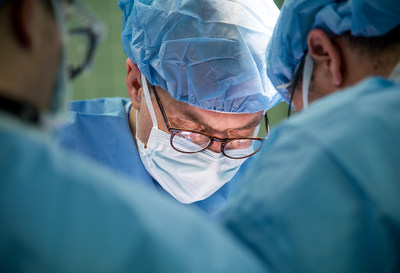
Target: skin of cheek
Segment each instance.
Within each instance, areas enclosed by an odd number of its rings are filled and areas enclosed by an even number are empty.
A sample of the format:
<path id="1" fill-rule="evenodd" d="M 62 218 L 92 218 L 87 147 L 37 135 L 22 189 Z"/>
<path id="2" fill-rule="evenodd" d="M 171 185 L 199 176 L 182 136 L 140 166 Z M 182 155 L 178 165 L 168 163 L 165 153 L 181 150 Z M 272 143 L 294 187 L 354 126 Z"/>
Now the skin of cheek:
<path id="1" fill-rule="evenodd" d="M 135 127 L 137 131 L 136 134 L 140 141 L 146 145 L 152 129 L 153 125 L 150 115 L 150 114 L 145 103 L 143 104 L 143 102 L 140 109 L 136 114 L 138 115 L 137 118 L 138 125 Z"/>
<path id="2" fill-rule="evenodd" d="M 32 47 L 32 54 L 34 54 L 32 62 L 35 63 L 35 69 L 34 74 L 36 79 L 36 86 L 31 87 L 42 91 L 39 96 L 34 97 L 36 104 L 39 109 L 48 109 L 50 105 L 52 96 L 56 82 L 56 77 L 60 64 L 62 53 L 62 43 L 57 21 L 55 17 L 42 2 L 38 2 L 35 10 L 36 26 L 34 35 L 37 37 L 34 41 L 35 42 Z"/>
<path id="3" fill-rule="evenodd" d="M 333 84 L 333 80 L 330 73 L 326 70 L 318 69 L 318 67 L 315 68 L 313 75 L 313 79 L 310 84 L 309 97 L 309 102 L 312 103 L 312 102 L 320 99 L 332 93 L 336 92 L 339 88 Z"/>
<path id="4" fill-rule="evenodd" d="M 309 87 L 308 100 L 309 104 L 336 91 L 338 89 L 332 85 L 332 79 L 330 74 L 325 70 L 319 68 L 318 64 L 315 64 L 311 81 Z M 297 112 L 303 110 L 302 81 L 299 81 L 295 90 L 294 95 L 292 102 L 293 106 Z"/>
<path id="5" fill-rule="evenodd" d="M 293 95 L 292 104 L 296 112 L 298 112 L 302 110 L 303 109 L 302 94 L 302 90 L 300 86 L 298 85 L 295 90 Z"/>

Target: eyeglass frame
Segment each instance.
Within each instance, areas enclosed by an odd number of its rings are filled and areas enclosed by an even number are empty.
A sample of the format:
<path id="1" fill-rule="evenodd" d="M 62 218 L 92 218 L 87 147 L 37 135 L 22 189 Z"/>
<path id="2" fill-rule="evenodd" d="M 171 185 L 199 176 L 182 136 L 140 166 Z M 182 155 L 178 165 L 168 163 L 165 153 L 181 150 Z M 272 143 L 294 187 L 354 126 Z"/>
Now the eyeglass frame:
<path id="1" fill-rule="evenodd" d="M 302 75 L 305 61 L 305 56 L 306 56 L 308 51 L 305 51 L 305 53 L 296 69 L 294 71 L 293 78 L 292 82 L 288 88 L 290 96 L 289 100 L 289 104 L 287 116 L 289 118 L 291 115 L 292 106 L 294 94 L 296 88 Z"/>
<path id="2" fill-rule="evenodd" d="M 105 25 L 79 1 L 75 0 L 68 0 L 68 3 L 74 7 L 81 17 L 85 18 L 86 22 L 88 22 L 89 26 L 81 27 L 75 27 L 67 30 L 69 36 L 80 35 L 86 36 L 88 40 L 88 44 L 83 61 L 80 65 L 76 66 L 68 66 L 68 75 L 70 80 L 74 79 L 90 66 L 93 60 L 95 53 L 97 47 L 99 43 L 103 38 L 105 30 Z"/>
<path id="3" fill-rule="evenodd" d="M 263 138 L 255 137 L 257 138 L 246 138 L 242 137 L 234 138 L 219 138 L 199 131 L 180 128 L 176 128 L 171 126 L 168 119 L 161 101 L 158 95 L 155 87 L 147 81 L 147 83 L 150 87 L 155 95 L 156 100 L 162 115 L 164 121 L 168 131 L 171 135 L 170 142 L 171 147 L 175 150 L 182 153 L 191 154 L 201 152 L 209 148 L 215 142 L 221 142 L 221 151 L 223 155 L 229 158 L 234 159 L 243 159 L 252 156 L 258 152 L 261 148 L 264 141 L 268 138 L 269 134 L 269 119 L 266 110 L 264 116 L 266 132 L 266 136 Z M 179 150 L 173 146 L 173 139 L 177 133 L 182 132 L 182 131 L 195 133 L 206 136 L 210 139 L 210 143 L 207 146 L 200 150 L 192 152 L 187 152 Z M 232 157 L 226 154 L 224 150 L 227 143 L 236 140 L 243 140 L 241 139 L 248 140 L 256 140 L 261 142 L 260 147 L 256 151 L 249 155 L 241 157 Z"/>

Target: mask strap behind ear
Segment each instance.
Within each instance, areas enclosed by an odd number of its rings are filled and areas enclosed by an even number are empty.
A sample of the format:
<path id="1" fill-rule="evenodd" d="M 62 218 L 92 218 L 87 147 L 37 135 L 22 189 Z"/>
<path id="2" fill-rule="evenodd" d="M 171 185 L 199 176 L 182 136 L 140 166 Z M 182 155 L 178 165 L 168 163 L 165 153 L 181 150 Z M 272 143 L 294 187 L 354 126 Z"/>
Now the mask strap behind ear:
<path id="1" fill-rule="evenodd" d="M 400 82 L 400 61 L 399 61 L 393 70 L 390 76 L 389 75 L 389 80 L 396 82 Z"/>
<path id="2" fill-rule="evenodd" d="M 261 125 L 263 122 L 261 121 L 257 126 L 254 131 L 253 137 L 258 137 L 258 135 Z M 267 111 L 268 110 L 264 110 L 263 112 L 263 116 L 262 120 L 264 120 L 264 116 Z M 267 124 L 264 125 L 267 126 Z"/>
<path id="3" fill-rule="evenodd" d="M 303 110 L 307 108 L 308 106 L 308 100 L 309 88 L 312 76 L 314 66 L 314 62 L 309 53 L 308 52 L 305 58 L 305 61 L 303 73 L 302 89 L 303 105 Z"/>
<path id="4" fill-rule="evenodd" d="M 141 74 L 141 78 L 143 91 L 145 100 L 147 106 L 153 123 L 153 127 L 158 128 L 158 125 L 155 113 L 154 108 L 152 104 L 151 98 L 148 87 L 147 80 L 143 74 Z"/>

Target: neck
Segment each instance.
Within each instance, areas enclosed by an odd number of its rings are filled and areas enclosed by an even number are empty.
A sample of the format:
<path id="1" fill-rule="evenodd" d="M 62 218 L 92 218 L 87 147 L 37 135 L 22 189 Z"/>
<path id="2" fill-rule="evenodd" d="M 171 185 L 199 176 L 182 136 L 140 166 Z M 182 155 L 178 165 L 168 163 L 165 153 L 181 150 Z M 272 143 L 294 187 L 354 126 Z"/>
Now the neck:
<path id="1" fill-rule="evenodd" d="M 389 78 L 392 72 L 400 60 L 400 44 L 396 44 L 391 46 L 386 47 L 385 50 L 379 51 L 378 50 L 368 51 L 369 50 L 360 51 L 360 49 L 348 47 L 348 50 L 343 50 L 343 56 L 346 62 L 345 71 L 344 70 L 345 78 L 345 85 L 348 86 L 353 85 L 368 77 L 373 76 L 378 76 L 386 78 Z"/>
<path id="2" fill-rule="evenodd" d="M 39 122 L 39 113 L 36 108 L 31 105 L 28 103 L 10 98 L 11 97 L 2 96 L 0 92 L 0 110 L 6 112 L 15 116 L 19 118 L 23 121 L 27 123 L 38 124 Z"/>

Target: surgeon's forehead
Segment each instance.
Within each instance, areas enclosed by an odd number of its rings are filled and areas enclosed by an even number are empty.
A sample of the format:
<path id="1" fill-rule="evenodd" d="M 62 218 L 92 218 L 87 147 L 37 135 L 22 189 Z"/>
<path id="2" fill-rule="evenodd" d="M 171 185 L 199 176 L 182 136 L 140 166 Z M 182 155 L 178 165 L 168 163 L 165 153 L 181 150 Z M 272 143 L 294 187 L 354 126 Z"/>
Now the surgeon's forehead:
<path id="1" fill-rule="evenodd" d="M 213 130 L 224 131 L 231 129 L 252 129 L 260 124 L 263 116 L 263 110 L 255 113 L 224 113 L 207 110 L 196 107 L 183 102 L 178 101 L 171 97 L 167 91 L 159 87 L 155 87 L 165 109 L 168 118 L 175 122 L 191 122 L 196 124 L 200 124 L 213 129 Z"/>

